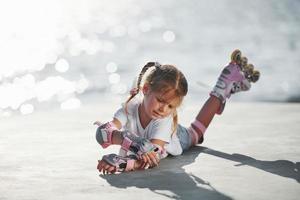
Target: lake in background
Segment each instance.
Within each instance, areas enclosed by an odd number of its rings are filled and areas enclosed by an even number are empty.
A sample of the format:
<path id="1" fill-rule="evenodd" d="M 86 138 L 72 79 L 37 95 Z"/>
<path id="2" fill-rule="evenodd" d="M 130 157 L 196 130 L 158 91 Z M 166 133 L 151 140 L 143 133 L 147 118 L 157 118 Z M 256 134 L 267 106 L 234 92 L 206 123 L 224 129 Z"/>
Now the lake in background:
<path id="1" fill-rule="evenodd" d="M 163 64 L 174 64 L 182 70 L 189 82 L 189 98 L 198 98 L 205 99 L 214 84 L 223 66 L 229 62 L 231 52 L 238 47 L 261 72 L 261 78 L 252 88 L 250 92 L 233 96 L 231 101 L 261 101 L 284 102 L 300 102 L 300 0 L 245 1 L 223 0 L 224 1 L 184 0 L 143 1 L 139 0 L 116 1 L 110 0 L 80 1 L 19 1 L 13 0 L 1 3 L 0 10 L 0 57 L 0 117 L 6 117 L 17 114 L 29 114 L 36 111 L 56 108 L 64 110 L 75 109 L 91 102 L 101 102 L 101 98 L 106 97 L 114 99 L 118 102 L 125 99 L 129 92 L 134 78 L 148 61 L 158 61 Z"/>

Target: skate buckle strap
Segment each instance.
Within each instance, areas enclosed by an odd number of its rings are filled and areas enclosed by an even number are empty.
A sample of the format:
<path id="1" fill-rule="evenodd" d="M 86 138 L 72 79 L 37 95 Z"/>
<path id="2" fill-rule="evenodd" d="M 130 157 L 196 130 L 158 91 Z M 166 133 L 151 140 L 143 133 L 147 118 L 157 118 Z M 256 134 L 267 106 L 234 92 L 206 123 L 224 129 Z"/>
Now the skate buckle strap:
<path id="1" fill-rule="evenodd" d="M 127 164 L 125 170 L 126 171 L 132 171 L 134 169 L 134 165 L 135 161 L 134 159 L 129 159 L 128 161 L 127 159 Z"/>
<path id="2" fill-rule="evenodd" d="M 217 98 L 222 102 L 220 103 L 224 103 L 226 100 L 226 98 L 225 98 L 220 94 L 214 91 L 212 91 L 208 94 L 211 96 L 213 96 Z"/>
<path id="3" fill-rule="evenodd" d="M 106 128 L 107 128 L 107 130 L 111 133 L 110 137 L 111 136 L 113 131 L 118 130 L 117 127 L 112 123 L 114 122 L 109 122 Z"/>
<path id="4" fill-rule="evenodd" d="M 206 130 L 206 127 L 200 122 L 201 121 L 195 120 L 192 124 L 202 132 L 202 134 L 203 136 Z"/>
<path id="5" fill-rule="evenodd" d="M 118 130 L 112 122 L 109 122 L 105 124 L 101 124 L 97 129 L 96 134 L 96 139 L 100 145 L 104 148 L 106 148 L 111 145 L 112 141 L 112 135 L 113 131 Z"/>
<path id="6" fill-rule="evenodd" d="M 123 149 L 126 151 L 128 151 L 130 147 L 131 143 L 132 145 L 132 140 L 131 140 L 127 137 L 126 136 L 123 140 L 121 147 Z"/>

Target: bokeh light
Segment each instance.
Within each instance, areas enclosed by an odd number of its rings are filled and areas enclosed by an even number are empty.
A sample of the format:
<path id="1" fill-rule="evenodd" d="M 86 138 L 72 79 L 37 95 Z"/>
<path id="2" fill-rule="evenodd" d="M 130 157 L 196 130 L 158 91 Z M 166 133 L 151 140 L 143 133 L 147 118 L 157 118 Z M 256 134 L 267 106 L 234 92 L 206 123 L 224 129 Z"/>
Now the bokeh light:
<path id="1" fill-rule="evenodd" d="M 119 83 L 120 79 L 120 75 L 117 73 L 113 73 L 109 75 L 109 81 L 111 84 L 115 84 Z"/>
<path id="2" fill-rule="evenodd" d="M 106 66 L 106 71 L 110 73 L 112 73 L 116 72 L 118 68 L 117 64 L 113 62 L 109 62 Z"/>
<path id="3" fill-rule="evenodd" d="M 55 105 L 62 104 L 62 108 L 68 107 L 68 100 L 75 98 L 86 98 L 89 94 L 109 92 L 121 96 L 126 93 L 134 75 L 139 72 L 141 66 L 151 60 L 184 66 L 184 71 L 191 83 L 191 87 L 196 89 L 192 91 L 198 95 L 199 84 L 193 85 L 193 79 L 210 86 L 214 84 L 220 65 L 228 62 L 228 56 L 233 48 L 240 48 L 256 62 L 264 75 L 260 83 L 267 88 L 259 87 L 244 98 L 248 100 L 262 100 L 286 101 L 290 98 L 299 99 L 299 70 L 295 66 L 299 65 L 299 41 L 300 26 L 298 13 L 293 11 L 292 6 L 299 4 L 282 1 L 264 2 L 262 5 L 245 1 L 244 4 L 253 9 L 244 10 L 242 15 L 238 12 L 225 12 L 229 9 L 236 11 L 240 10 L 241 4 L 229 5 L 225 2 L 219 3 L 217 7 L 212 3 L 201 1 L 193 1 L 183 4 L 168 1 L 150 4 L 146 1 L 128 0 L 122 1 L 100 0 L 73 1 L 65 0 L 53 0 L 49 1 L 31 0 L 26 1 L 10 0 L 2 3 L 0 7 L 0 53 L 1 57 L 0 74 L 0 102 L 1 116 L 10 116 L 15 113 L 29 112 L 32 104 L 32 113 L 40 108 L 38 104 L 47 103 Z M 240 26 L 238 19 L 246 23 L 237 32 L 235 27 Z M 188 13 L 178 18 L 178 10 L 183 13 Z M 205 74 L 200 81 L 198 74 Z M 211 15 L 211 9 L 206 8 L 212 8 L 215 12 Z"/>
<path id="4" fill-rule="evenodd" d="M 165 31 L 163 34 L 163 40 L 168 43 L 170 43 L 174 41 L 175 40 L 175 36 L 174 32 L 170 31 Z"/>
<path id="5" fill-rule="evenodd" d="M 115 94 L 125 94 L 127 91 L 127 86 L 123 84 L 113 84 L 111 87 L 111 92 Z"/>
<path id="6" fill-rule="evenodd" d="M 71 98 L 61 103 L 61 106 L 60 106 L 62 110 L 71 110 L 79 108 L 81 105 L 81 101 L 77 98 Z"/>
<path id="7" fill-rule="evenodd" d="M 55 65 L 55 69 L 59 72 L 63 73 L 67 71 L 68 71 L 69 67 L 69 65 L 68 61 L 62 58 L 58 60 Z"/>
<path id="8" fill-rule="evenodd" d="M 33 113 L 34 109 L 34 106 L 31 104 L 23 104 L 22 106 L 21 104 L 20 111 L 23 115 L 25 115 Z"/>

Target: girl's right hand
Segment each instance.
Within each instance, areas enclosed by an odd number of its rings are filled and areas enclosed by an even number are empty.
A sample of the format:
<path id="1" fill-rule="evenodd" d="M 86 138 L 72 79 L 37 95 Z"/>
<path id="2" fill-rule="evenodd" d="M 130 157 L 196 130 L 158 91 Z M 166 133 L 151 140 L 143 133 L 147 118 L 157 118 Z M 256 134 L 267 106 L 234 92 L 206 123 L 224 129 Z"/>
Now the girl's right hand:
<path id="1" fill-rule="evenodd" d="M 149 152 L 143 155 L 142 156 L 142 161 L 143 161 L 141 166 L 140 169 L 144 169 L 148 167 L 154 168 L 152 167 L 158 166 L 159 162 L 160 161 L 156 152 Z"/>

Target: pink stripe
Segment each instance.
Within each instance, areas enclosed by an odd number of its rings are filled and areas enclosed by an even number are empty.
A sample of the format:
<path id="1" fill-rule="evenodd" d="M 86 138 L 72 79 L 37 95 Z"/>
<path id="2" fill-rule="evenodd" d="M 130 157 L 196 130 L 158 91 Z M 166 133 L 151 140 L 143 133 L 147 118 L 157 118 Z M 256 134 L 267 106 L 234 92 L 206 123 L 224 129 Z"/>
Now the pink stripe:
<path id="1" fill-rule="evenodd" d="M 196 120 L 192 123 L 192 124 L 199 129 L 202 133 L 203 136 L 206 130 L 206 128 L 200 121 Z"/>
<path id="2" fill-rule="evenodd" d="M 191 134 L 192 138 L 192 145 L 196 145 L 198 142 L 199 138 L 197 133 L 191 126 L 188 128 L 188 132 Z"/>
<path id="3" fill-rule="evenodd" d="M 129 138 L 126 137 L 123 139 L 122 146 L 123 149 L 128 151 L 130 146 L 132 142 Z"/>
<path id="4" fill-rule="evenodd" d="M 134 169 L 134 165 L 135 161 L 134 159 L 129 159 L 131 160 L 127 160 L 127 164 L 125 170 L 126 171 L 130 171 Z"/>

